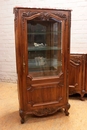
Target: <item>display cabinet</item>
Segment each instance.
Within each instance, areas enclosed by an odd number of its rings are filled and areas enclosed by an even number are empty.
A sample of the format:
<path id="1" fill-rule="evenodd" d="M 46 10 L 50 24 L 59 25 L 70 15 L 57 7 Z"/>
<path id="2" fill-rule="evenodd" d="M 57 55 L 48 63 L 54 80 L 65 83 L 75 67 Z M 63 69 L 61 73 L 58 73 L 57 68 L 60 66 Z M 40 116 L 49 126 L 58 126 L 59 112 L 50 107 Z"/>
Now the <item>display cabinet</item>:
<path id="1" fill-rule="evenodd" d="M 86 54 L 74 53 L 70 55 L 70 69 L 69 74 L 70 72 L 69 77 L 69 95 L 72 95 L 78 93 L 81 95 L 80 99 L 83 100 L 85 99 L 83 98 L 85 93 L 86 93 L 86 83 L 87 85 L 86 80 L 86 67 L 87 69 L 86 64 Z"/>
<path id="2" fill-rule="evenodd" d="M 58 111 L 58 109 L 64 109 L 65 114 L 67 115 L 69 114 L 68 110 L 70 106 L 68 102 L 68 97 L 69 79 L 68 81 L 69 73 L 69 66 L 70 44 L 70 38 L 71 14 L 71 10 L 55 9 L 48 9 L 30 8 L 16 7 L 14 8 L 15 20 L 15 36 L 16 56 L 17 70 L 18 80 L 18 84 L 19 106 L 19 111 L 21 119 L 21 123 L 24 123 L 25 115 L 29 114 L 33 114 L 37 116 L 46 116 L 54 113 Z"/>

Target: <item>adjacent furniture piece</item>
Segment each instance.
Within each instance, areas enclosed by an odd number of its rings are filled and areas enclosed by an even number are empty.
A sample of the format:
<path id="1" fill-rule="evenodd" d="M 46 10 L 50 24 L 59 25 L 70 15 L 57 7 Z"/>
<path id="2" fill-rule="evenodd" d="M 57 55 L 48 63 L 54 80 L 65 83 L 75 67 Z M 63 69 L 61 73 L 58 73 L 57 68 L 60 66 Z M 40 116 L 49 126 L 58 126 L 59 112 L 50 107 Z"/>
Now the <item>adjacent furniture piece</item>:
<path id="1" fill-rule="evenodd" d="M 16 57 L 17 66 L 18 84 L 19 106 L 20 106 L 19 111 L 21 119 L 21 123 L 24 123 L 24 119 L 25 115 L 29 114 L 33 114 L 37 116 L 46 116 L 54 113 L 58 111 L 58 109 L 59 109 L 63 108 L 66 115 L 69 115 L 68 110 L 70 106 L 68 102 L 68 98 L 69 78 L 68 73 L 69 75 L 69 67 L 70 45 L 70 36 L 71 10 L 52 9 L 32 8 L 15 7 L 14 9 L 15 19 L 14 18 L 15 26 L 15 35 Z"/>
<path id="2" fill-rule="evenodd" d="M 83 95 L 84 97 L 84 95 L 87 91 L 87 77 L 86 79 L 87 75 L 87 59 L 86 61 L 87 55 L 86 54 L 82 54 L 78 53 L 80 54 L 76 53 L 78 54 L 71 54 L 70 57 L 70 69 L 69 74 L 70 72 L 69 77 L 69 94 L 71 95 L 77 93 L 79 93 L 81 96 L 81 100 L 84 100 Z"/>
<path id="3" fill-rule="evenodd" d="M 85 92 L 87 95 L 87 53 L 85 56 L 85 77 L 84 75 L 85 83 Z"/>

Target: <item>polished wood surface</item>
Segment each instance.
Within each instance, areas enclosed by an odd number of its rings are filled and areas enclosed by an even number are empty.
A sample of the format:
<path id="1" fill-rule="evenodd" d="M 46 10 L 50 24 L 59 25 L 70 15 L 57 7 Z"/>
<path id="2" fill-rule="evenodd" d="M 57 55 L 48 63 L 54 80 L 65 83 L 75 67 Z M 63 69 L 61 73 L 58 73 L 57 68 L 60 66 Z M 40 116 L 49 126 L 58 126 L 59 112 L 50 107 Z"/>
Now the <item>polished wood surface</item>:
<path id="1" fill-rule="evenodd" d="M 69 77 L 70 75 L 69 80 L 69 94 L 71 95 L 77 93 L 79 93 L 81 96 L 81 98 L 79 99 L 84 100 L 84 98 L 83 97 L 86 92 L 86 71 L 87 71 L 86 67 L 87 69 L 86 64 L 86 54 L 71 54 L 70 57 L 70 69 L 69 74 L 70 72 Z"/>
<path id="2" fill-rule="evenodd" d="M 71 16 L 71 11 L 69 10 L 48 9 L 39 9 L 31 8 L 15 7 L 14 10 L 15 17 L 14 21 L 15 25 L 15 36 L 16 56 L 17 69 L 18 81 L 18 86 L 19 106 L 19 111 L 21 119 L 21 123 L 24 123 L 25 120 L 24 119 L 25 115 L 29 114 L 33 114 L 37 116 L 46 116 L 54 113 L 58 111 L 58 109 L 64 108 L 65 115 L 69 115 L 69 114 L 68 110 L 70 106 L 68 102 L 68 97 L 69 79 L 69 66 L 70 46 L 70 36 Z M 60 41 L 62 40 L 62 52 L 61 50 L 62 56 L 62 67 L 61 72 L 54 76 L 46 76 L 36 77 L 36 75 L 28 72 L 28 54 L 27 47 L 28 49 L 27 40 L 27 21 L 33 20 L 35 18 L 41 19 L 41 21 L 49 21 L 50 17 L 51 18 L 54 20 L 61 21 L 62 23 L 62 38 Z M 33 76 L 34 75 L 35 75 L 35 77 Z"/>

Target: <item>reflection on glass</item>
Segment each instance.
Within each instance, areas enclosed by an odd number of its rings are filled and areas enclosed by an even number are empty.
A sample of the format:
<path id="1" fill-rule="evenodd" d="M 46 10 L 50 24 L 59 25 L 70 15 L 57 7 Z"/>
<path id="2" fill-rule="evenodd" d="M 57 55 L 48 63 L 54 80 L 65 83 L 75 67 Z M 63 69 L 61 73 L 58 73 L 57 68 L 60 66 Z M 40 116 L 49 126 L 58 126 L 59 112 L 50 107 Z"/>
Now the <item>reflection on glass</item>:
<path id="1" fill-rule="evenodd" d="M 51 19 L 50 21 L 43 21 L 43 22 L 36 20 L 28 21 L 27 24 L 27 33 L 28 49 L 28 68 L 29 72 L 33 77 L 50 76 L 54 76 L 59 74 L 61 70 L 62 63 L 61 54 L 61 22 L 57 22 Z"/>

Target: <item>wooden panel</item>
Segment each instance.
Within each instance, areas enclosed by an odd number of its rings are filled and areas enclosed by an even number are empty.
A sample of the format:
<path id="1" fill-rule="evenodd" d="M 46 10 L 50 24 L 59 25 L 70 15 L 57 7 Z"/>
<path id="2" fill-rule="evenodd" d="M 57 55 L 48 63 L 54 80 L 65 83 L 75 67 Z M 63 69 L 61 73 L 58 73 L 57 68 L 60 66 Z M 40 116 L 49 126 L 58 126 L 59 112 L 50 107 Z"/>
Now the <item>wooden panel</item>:
<path id="1" fill-rule="evenodd" d="M 55 83 L 51 84 L 53 83 L 47 85 L 47 84 L 38 85 L 32 86 L 30 86 L 32 87 L 27 89 L 28 91 L 27 95 L 32 95 L 31 96 L 31 99 L 30 97 L 30 96 L 28 96 L 28 103 L 29 103 L 32 105 L 30 106 L 34 106 L 32 107 L 37 106 L 45 105 L 60 103 L 58 102 L 63 101 L 63 93 L 62 92 L 63 86 L 59 86 L 59 85 Z M 30 103 L 30 98 L 31 100 L 31 102 L 32 103 Z"/>

